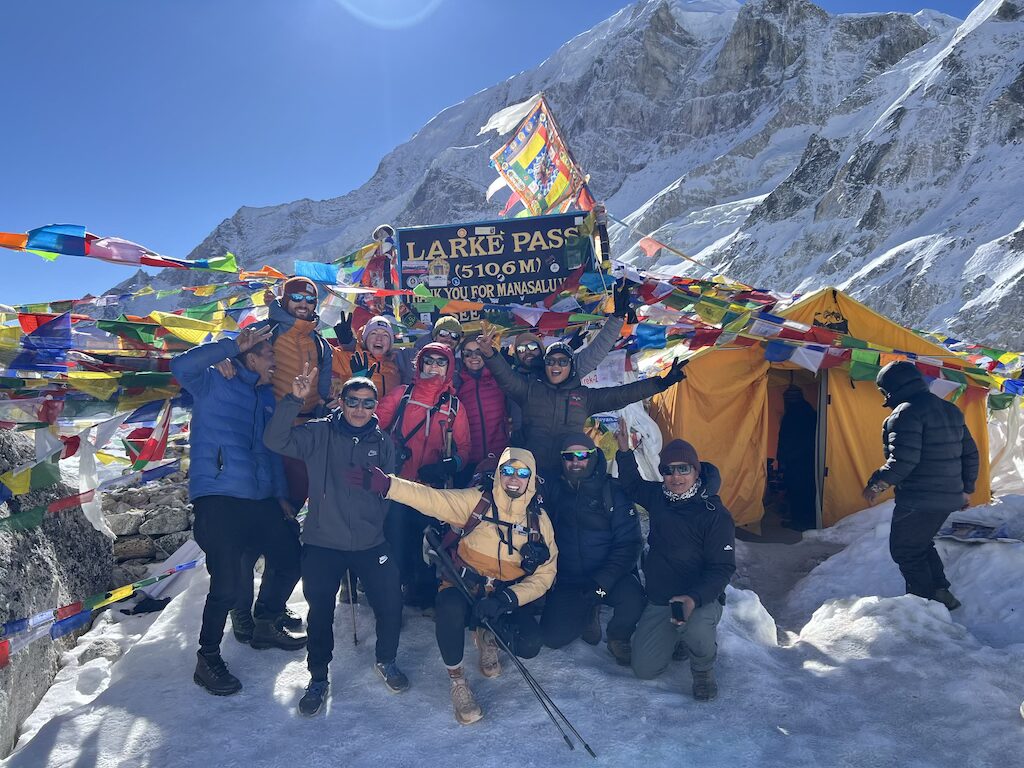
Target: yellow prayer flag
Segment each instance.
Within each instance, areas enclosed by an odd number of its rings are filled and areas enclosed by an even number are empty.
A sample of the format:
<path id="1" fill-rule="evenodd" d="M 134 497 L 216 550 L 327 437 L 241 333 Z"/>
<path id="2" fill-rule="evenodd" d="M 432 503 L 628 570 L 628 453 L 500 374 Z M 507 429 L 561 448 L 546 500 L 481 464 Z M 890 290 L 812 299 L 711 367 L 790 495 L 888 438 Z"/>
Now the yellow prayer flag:
<path id="1" fill-rule="evenodd" d="M 150 317 L 158 324 L 175 336 L 189 343 L 196 345 L 203 343 L 209 335 L 216 333 L 219 329 L 217 325 L 209 322 L 179 315 L 154 311 L 150 313 Z"/>
<path id="2" fill-rule="evenodd" d="M 78 390 L 93 396 L 100 400 L 107 400 L 118 390 L 121 374 L 118 372 L 68 371 L 68 384 Z"/>
<path id="3" fill-rule="evenodd" d="M 129 597 L 134 593 L 134 589 L 132 585 L 126 585 L 110 592 L 107 598 L 93 606 L 93 611 L 107 605 Z"/>

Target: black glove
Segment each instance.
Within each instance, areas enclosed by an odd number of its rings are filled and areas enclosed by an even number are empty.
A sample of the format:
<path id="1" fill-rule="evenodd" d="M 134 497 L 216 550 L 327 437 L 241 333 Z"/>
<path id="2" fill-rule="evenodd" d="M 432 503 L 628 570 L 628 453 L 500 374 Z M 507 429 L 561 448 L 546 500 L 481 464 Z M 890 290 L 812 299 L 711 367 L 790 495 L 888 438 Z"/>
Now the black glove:
<path id="1" fill-rule="evenodd" d="M 586 604 L 594 605 L 601 601 L 607 594 L 605 590 L 598 584 L 592 580 L 581 588 L 581 598 Z"/>
<path id="2" fill-rule="evenodd" d="M 583 346 L 585 338 L 585 326 L 579 326 L 569 338 L 564 341 L 574 350 L 578 350 Z"/>
<path id="3" fill-rule="evenodd" d="M 353 336 L 351 325 L 353 313 L 341 313 L 339 322 L 334 327 L 334 329 L 338 342 L 343 345 L 352 343 L 354 337 Z"/>
<path id="4" fill-rule="evenodd" d="M 370 363 L 370 357 L 369 353 L 360 354 L 357 352 L 350 357 L 350 364 L 352 376 L 362 376 L 370 378 L 380 370 L 380 362 Z"/>
<path id="5" fill-rule="evenodd" d="M 512 612 L 518 605 L 518 599 L 512 590 L 504 589 L 480 600 L 476 603 L 473 610 L 475 618 L 479 621 L 493 621 L 503 614 Z"/>
<path id="6" fill-rule="evenodd" d="M 629 312 L 630 284 L 624 276 L 613 288 L 613 299 L 614 305 L 613 316 L 626 319 Z"/>
<path id="7" fill-rule="evenodd" d="M 438 462 L 424 465 L 419 469 L 418 474 L 419 479 L 428 485 L 442 484 L 450 477 L 454 475 L 458 468 L 458 462 L 453 458 L 445 458 Z"/>
<path id="8" fill-rule="evenodd" d="M 689 360 L 683 360 L 676 357 L 669 371 L 662 377 L 663 387 L 666 389 L 686 378 L 684 367 L 688 364 Z"/>

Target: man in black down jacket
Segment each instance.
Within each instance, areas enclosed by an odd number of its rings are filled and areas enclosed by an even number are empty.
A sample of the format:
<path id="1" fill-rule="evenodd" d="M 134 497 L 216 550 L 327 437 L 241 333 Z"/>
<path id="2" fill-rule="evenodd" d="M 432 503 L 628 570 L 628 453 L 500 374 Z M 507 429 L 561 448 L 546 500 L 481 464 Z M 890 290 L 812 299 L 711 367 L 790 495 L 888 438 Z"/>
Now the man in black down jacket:
<path id="1" fill-rule="evenodd" d="M 377 389 L 371 380 L 359 377 L 347 380 L 340 394 L 341 409 L 327 417 L 292 426 L 316 375 L 316 369 L 296 376 L 292 392 L 280 400 L 263 439 L 272 451 L 306 461 L 310 482 L 309 509 L 302 533 L 303 550 L 301 563 L 303 590 L 310 610 L 307 618 L 308 650 L 307 664 L 312 678 L 299 705 L 300 713 L 311 716 L 320 710 L 328 688 L 328 668 L 334 648 L 333 624 L 336 598 L 343 576 L 349 568 L 361 580 L 376 618 L 376 671 L 392 691 L 406 690 L 409 681 L 396 665 L 402 610 L 402 597 L 399 571 L 382 532 L 389 504 L 380 495 L 364 488 L 361 482 L 365 468 L 378 467 L 385 472 L 395 471 L 395 450 L 391 439 L 380 430 L 376 417 Z"/>
<path id="2" fill-rule="evenodd" d="M 895 361 L 882 368 L 875 381 L 892 413 L 883 423 L 883 439 L 886 461 L 869 479 L 863 494 L 868 504 L 874 504 L 878 495 L 891 487 L 895 487 L 895 501 L 889 542 L 891 555 L 905 578 L 907 593 L 938 601 L 954 611 L 961 603 L 951 594 L 942 563 L 932 539 L 950 513 L 969 506 L 969 494 L 974 492 L 979 469 L 978 450 L 959 408 L 931 393 L 921 374 L 911 361 Z"/>
<path id="3" fill-rule="evenodd" d="M 613 607 L 613 615 L 607 626 L 608 648 L 620 665 L 630 665 L 630 640 L 647 601 L 635 570 L 642 545 L 642 533 L 634 508 L 620 488 L 607 474 L 606 460 L 591 438 L 583 433 L 570 433 L 561 440 L 562 475 L 545 490 L 546 511 L 551 515 L 559 551 L 556 583 L 547 596 L 540 624 L 546 646 L 559 649 L 581 636 L 592 646 L 600 642 L 599 606 L 603 603 Z"/>
<path id="4" fill-rule="evenodd" d="M 668 665 L 679 640 L 690 658 L 694 699 L 708 702 L 718 694 L 713 669 L 717 653 L 716 630 L 723 611 L 725 588 L 735 571 L 734 522 L 718 495 L 722 480 L 715 465 L 700 462 L 693 445 L 676 438 L 662 449 L 659 470 L 664 477 L 663 483 L 643 481 L 628 443 L 628 435 L 620 428 L 617 461 L 619 479 L 632 500 L 646 508 L 650 516 L 649 547 L 643 566 L 649 603 L 641 617 L 632 641 L 632 668 L 637 677 L 647 680 L 658 676 Z"/>

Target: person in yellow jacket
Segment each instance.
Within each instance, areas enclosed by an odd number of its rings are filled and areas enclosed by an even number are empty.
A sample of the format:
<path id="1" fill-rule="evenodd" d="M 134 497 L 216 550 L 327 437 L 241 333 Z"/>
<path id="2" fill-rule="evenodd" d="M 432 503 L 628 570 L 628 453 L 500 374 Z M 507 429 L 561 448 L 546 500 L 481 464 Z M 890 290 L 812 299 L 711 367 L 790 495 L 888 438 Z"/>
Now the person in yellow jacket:
<path id="1" fill-rule="evenodd" d="M 467 683 L 462 668 L 466 628 L 486 620 L 497 628 L 511 649 L 523 659 L 537 656 L 543 642 L 537 622 L 525 606 L 544 595 L 553 584 L 556 573 L 557 549 L 551 522 L 541 507 L 534 456 L 524 449 L 506 448 L 500 457 L 491 487 L 450 490 L 441 490 L 383 473 L 379 468 L 356 470 L 366 487 L 450 525 L 454 530 L 443 540 L 469 589 L 478 597 L 472 605 L 458 588 L 444 582 L 435 601 L 435 622 L 438 645 L 451 681 L 451 696 L 457 721 L 462 725 L 478 721 L 483 715 Z M 501 671 L 494 637 L 479 627 L 474 634 L 480 653 L 480 672 L 486 677 L 496 677 Z"/>

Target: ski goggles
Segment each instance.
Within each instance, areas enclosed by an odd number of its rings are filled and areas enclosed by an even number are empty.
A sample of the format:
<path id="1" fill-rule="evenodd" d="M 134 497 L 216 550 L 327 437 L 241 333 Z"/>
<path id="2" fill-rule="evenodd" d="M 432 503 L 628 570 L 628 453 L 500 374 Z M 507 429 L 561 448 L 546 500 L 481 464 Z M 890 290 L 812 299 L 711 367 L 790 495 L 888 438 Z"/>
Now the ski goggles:
<path id="1" fill-rule="evenodd" d="M 450 338 L 455 341 L 460 340 L 462 336 L 461 332 L 446 330 L 448 329 L 440 329 L 435 333 L 439 337 L 446 338 Z"/>
<path id="2" fill-rule="evenodd" d="M 659 466 L 659 471 L 663 476 L 674 475 L 687 475 L 693 472 L 695 468 L 692 464 L 686 463 L 678 463 L 680 464 L 664 465 Z"/>
<path id="3" fill-rule="evenodd" d="M 562 459 L 567 462 L 575 460 L 578 461 L 587 461 L 590 457 L 596 453 L 596 449 L 585 449 L 583 450 L 562 451 L 560 454 Z"/>
<path id="4" fill-rule="evenodd" d="M 544 363 L 546 367 L 561 367 L 566 368 L 571 365 L 571 360 L 565 356 L 559 355 L 552 355 L 544 359 Z"/>
<path id="5" fill-rule="evenodd" d="M 378 403 L 377 399 L 371 398 L 360 398 L 353 396 L 347 396 L 343 398 L 344 405 L 350 408 L 362 408 L 366 410 L 371 410 L 375 409 Z"/>
<path id="6" fill-rule="evenodd" d="M 422 363 L 424 365 L 431 365 L 444 368 L 448 366 L 448 360 L 446 357 L 424 356 Z"/>
<path id="7" fill-rule="evenodd" d="M 306 293 L 291 293 L 287 295 L 293 302 L 303 302 L 314 305 L 317 303 L 317 297 Z"/>
<path id="8" fill-rule="evenodd" d="M 500 466 L 499 472 L 503 477 L 511 477 L 516 476 L 522 479 L 527 479 L 532 475 L 532 471 L 527 467 L 517 467 L 507 464 Z"/>
<path id="9" fill-rule="evenodd" d="M 540 351 L 540 345 L 536 342 L 528 342 L 528 343 L 517 345 L 515 348 L 517 353 L 524 353 L 528 351 Z"/>

